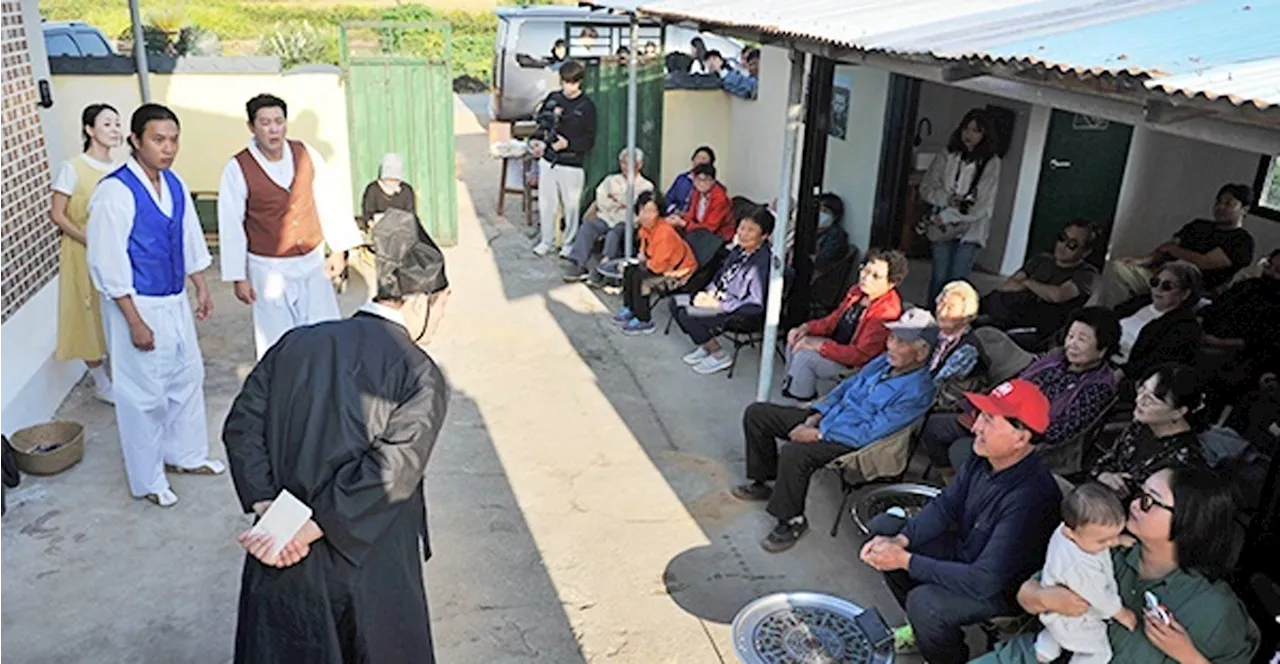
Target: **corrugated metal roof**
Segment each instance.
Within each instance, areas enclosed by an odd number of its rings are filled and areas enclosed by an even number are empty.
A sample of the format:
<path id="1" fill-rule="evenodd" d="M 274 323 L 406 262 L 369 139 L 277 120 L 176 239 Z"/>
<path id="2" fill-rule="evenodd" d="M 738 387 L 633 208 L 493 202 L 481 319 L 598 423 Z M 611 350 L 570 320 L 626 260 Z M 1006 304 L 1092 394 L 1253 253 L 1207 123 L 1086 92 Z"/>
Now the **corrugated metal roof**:
<path id="1" fill-rule="evenodd" d="M 1012 63 L 1083 75 L 1125 75 L 1142 78 L 1149 88 L 1172 94 L 1228 99 L 1237 106 L 1250 103 L 1261 108 L 1280 104 L 1280 0 L 788 0 L 662 0 L 639 3 L 642 11 L 672 19 L 693 20 L 818 41 L 855 49 L 954 60 L 979 59 L 997 63 Z"/>

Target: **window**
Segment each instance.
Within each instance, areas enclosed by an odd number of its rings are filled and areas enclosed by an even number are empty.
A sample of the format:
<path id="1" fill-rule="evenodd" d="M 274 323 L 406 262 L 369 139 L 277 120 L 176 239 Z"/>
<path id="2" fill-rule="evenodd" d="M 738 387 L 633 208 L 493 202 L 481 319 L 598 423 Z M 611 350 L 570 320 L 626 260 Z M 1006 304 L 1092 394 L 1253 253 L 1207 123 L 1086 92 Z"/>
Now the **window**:
<path id="1" fill-rule="evenodd" d="M 48 57 L 56 57 L 63 56 L 80 57 L 80 52 L 75 42 L 69 34 L 65 32 L 57 32 L 55 33 L 46 33 L 46 49 Z"/>
<path id="2" fill-rule="evenodd" d="M 75 39 L 84 55 L 89 57 L 106 56 L 111 56 L 111 51 L 108 45 L 100 34 L 94 31 L 88 30 L 77 30 L 75 33 Z"/>
<path id="3" fill-rule="evenodd" d="M 1254 188 L 1257 193 L 1258 200 L 1251 212 L 1252 214 L 1280 222 L 1280 155 L 1276 156 L 1263 156 L 1260 161 Z"/>
<path id="4" fill-rule="evenodd" d="M 544 67 L 552 54 L 552 50 L 556 40 L 564 38 L 565 26 L 563 22 L 557 21 L 527 21 L 520 24 L 516 47 L 516 58 L 522 67 Z"/>

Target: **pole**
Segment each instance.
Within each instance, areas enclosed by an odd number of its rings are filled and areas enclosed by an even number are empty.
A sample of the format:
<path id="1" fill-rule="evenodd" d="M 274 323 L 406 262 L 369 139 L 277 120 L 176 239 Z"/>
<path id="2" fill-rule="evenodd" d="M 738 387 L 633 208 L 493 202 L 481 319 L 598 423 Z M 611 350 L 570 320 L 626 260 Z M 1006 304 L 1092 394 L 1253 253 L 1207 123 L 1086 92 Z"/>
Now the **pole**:
<path id="1" fill-rule="evenodd" d="M 142 20 L 139 4 L 139 0 L 129 0 L 129 5 L 132 24 L 132 31 L 134 43 L 134 53 L 141 99 L 142 103 L 149 103 L 151 99 L 149 80 L 149 70 L 143 31 Z"/>
<path id="2" fill-rule="evenodd" d="M 798 51 L 792 49 L 787 112 L 775 227 L 772 237 L 776 239 L 772 246 L 773 251 L 769 286 L 766 303 L 766 317 L 757 395 L 757 402 L 768 402 L 771 390 L 776 349 L 776 342 L 782 307 L 784 269 L 786 258 L 786 240 L 791 210 L 792 192 L 797 148 L 804 110 L 803 96 L 804 88 L 805 56 Z"/>
<path id="3" fill-rule="evenodd" d="M 638 15 L 633 12 L 630 16 L 630 43 L 628 49 L 627 147 L 628 151 L 628 183 L 627 204 L 624 238 L 624 256 L 628 258 L 633 257 L 634 210 L 636 195 L 635 189 L 636 161 L 637 81 L 637 61 L 641 53 L 637 47 L 638 37 Z"/>

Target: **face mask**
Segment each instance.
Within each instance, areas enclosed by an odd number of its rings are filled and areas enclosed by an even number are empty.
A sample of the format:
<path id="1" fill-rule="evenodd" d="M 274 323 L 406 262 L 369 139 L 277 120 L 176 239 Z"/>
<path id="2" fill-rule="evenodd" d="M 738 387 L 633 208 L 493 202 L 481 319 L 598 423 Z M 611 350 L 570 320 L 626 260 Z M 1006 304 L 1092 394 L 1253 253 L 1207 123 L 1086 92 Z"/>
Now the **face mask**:
<path id="1" fill-rule="evenodd" d="M 834 222 L 834 216 L 829 212 L 824 211 L 819 213 L 818 223 L 819 229 L 828 229 Z"/>

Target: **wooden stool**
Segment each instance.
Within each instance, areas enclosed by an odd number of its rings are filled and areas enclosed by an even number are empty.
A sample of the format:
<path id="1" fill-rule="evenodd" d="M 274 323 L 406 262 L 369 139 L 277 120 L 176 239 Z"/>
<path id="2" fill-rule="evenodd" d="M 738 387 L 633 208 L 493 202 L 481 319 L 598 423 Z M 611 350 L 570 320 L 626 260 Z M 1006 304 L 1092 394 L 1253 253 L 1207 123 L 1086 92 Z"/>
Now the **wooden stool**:
<path id="1" fill-rule="evenodd" d="M 533 201 L 536 196 L 535 192 L 536 188 L 529 184 L 528 169 L 535 164 L 535 160 L 529 155 L 517 157 L 502 157 L 502 162 L 500 188 L 497 211 L 499 215 L 504 215 L 505 205 L 505 195 L 510 194 L 521 194 L 522 202 L 527 225 L 533 225 Z M 508 172 L 511 161 L 520 161 L 522 165 L 521 187 L 509 187 L 508 182 Z"/>

